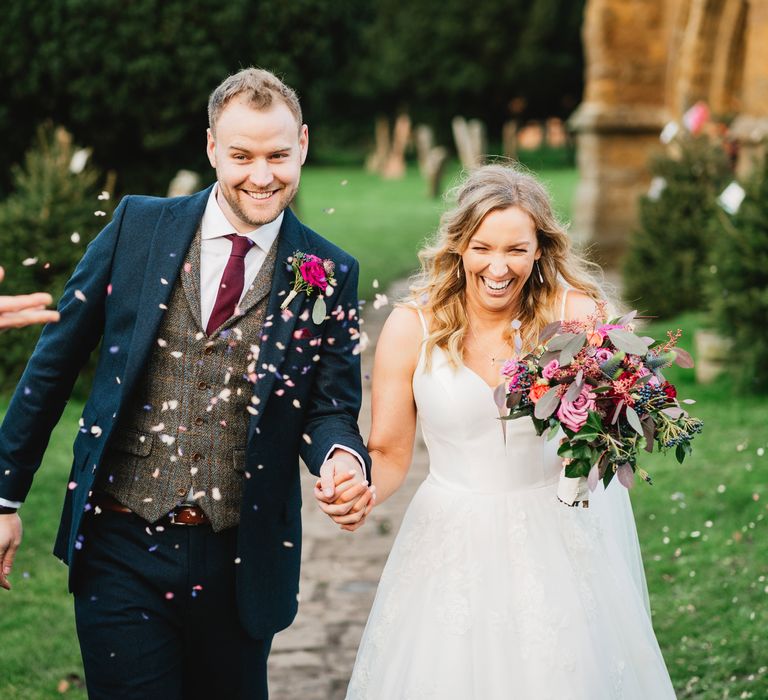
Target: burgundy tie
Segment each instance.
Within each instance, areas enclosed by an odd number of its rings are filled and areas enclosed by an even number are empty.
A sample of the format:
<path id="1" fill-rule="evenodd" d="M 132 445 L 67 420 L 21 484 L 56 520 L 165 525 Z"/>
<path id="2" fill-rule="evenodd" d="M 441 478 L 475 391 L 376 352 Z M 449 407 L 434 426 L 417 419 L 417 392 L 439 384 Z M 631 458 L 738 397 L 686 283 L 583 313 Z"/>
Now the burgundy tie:
<path id="1" fill-rule="evenodd" d="M 233 315 L 243 291 L 245 270 L 245 256 L 254 243 L 249 238 L 235 234 L 224 236 L 232 242 L 232 250 L 222 276 L 214 307 L 205 331 L 210 336 L 220 326 Z"/>

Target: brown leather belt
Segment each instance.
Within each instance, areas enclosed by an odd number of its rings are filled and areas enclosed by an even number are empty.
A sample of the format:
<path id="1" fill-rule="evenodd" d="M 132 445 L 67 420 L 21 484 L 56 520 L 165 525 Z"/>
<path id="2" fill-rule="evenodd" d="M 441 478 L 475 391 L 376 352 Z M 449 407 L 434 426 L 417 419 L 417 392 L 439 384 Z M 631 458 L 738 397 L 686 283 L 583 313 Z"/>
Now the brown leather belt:
<path id="1" fill-rule="evenodd" d="M 206 515 L 201 508 L 194 506 L 179 506 L 168 513 L 165 518 L 170 524 L 177 525 L 195 525 L 210 524 L 210 520 Z M 90 499 L 90 504 L 94 507 L 115 512 L 126 513 L 134 513 L 131 509 L 119 502 L 110 495 L 105 493 L 94 493 Z"/>

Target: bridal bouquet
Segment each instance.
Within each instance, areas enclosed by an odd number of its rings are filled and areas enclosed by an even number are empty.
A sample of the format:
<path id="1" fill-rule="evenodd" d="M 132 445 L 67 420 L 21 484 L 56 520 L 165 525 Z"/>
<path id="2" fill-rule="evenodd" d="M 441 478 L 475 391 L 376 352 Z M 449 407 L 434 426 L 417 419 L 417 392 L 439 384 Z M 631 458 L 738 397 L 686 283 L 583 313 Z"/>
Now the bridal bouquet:
<path id="1" fill-rule="evenodd" d="M 550 439 L 561 431 L 565 434 L 557 453 L 564 459 L 565 470 L 558 491 L 558 498 L 569 506 L 583 499 L 602 480 L 607 487 L 614 475 L 627 489 L 633 484 L 635 473 L 648 483 L 653 483 L 647 472 L 637 466 L 641 449 L 652 452 L 655 443 L 663 453 L 673 448 L 679 463 L 691 452 L 691 442 L 702 429 L 702 421 L 688 414 L 681 406 L 675 386 L 665 380 L 661 370 L 675 363 L 686 368 L 694 366 L 690 354 L 675 345 L 682 332 L 669 332 L 665 343 L 633 333 L 634 312 L 602 324 L 600 311 L 585 321 L 555 322 L 543 328 L 536 351 L 504 365 L 506 404 L 510 411 L 507 420 L 530 415 L 539 436 L 548 430 Z"/>

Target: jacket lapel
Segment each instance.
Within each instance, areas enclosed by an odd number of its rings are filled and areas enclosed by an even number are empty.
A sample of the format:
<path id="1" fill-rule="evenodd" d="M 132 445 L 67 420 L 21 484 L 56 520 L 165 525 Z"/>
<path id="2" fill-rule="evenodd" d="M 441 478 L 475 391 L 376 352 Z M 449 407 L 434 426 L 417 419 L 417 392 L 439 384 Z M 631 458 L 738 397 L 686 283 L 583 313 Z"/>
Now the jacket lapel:
<path id="1" fill-rule="evenodd" d="M 201 261 L 200 263 L 201 249 L 201 241 L 200 228 L 199 226 L 193 237 L 189 251 L 185 258 L 189 264 L 189 268 L 185 267 L 184 271 L 180 275 L 180 280 L 190 311 L 197 325 L 198 329 L 202 330 L 201 313 L 201 298 L 200 277 Z"/>
<path id="2" fill-rule="evenodd" d="M 157 222 L 151 243 L 137 309 L 136 321 L 123 380 L 124 391 L 123 398 L 131 391 L 139 373 L 144 367 L 157 336 L 158 329 L 183 263 L 201 221 L 212 186 L 205 190 L 185 198 L 164 209 Z"/>
<path id="3" fill-rule="evenodd" d="M 309 252 L 309 243 L 297 217 L 287 208 L 278 238 L 274 273 L 257 365 L 257 380 L 254 386 L 254 395 L 259 399 L 258 405 L 263 407 L 267 400 L 278 375 L 300 311 L 306 300 L 306 294 L 298 294 L 284 311 L 280 309 L 280 305 L 293 287 L 294 277 L 288 258 L 296 251 Z M 253 433 L 258 424 L 262 411 L 251 418 L 249 438 Z"/>

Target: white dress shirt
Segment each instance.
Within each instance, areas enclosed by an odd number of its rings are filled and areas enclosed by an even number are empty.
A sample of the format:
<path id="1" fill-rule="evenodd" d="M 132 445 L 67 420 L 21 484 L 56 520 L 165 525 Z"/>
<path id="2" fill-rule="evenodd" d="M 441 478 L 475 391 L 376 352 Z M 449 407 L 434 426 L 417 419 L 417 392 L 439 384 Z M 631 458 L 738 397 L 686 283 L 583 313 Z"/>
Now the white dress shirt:
<path id="1" fill-rule="evenodd" d="M 236 232 L 219 205 L 217 199 L 218 185 L 215 185 L 208 199 L 201 223 L 201 253 L 200 266 L 201 318 L 202 328 L 206 327 L 214 307 L 221 280 L 232 249 L 232 243 L 223 236 Z M 278 236 L 284 216 L 283 211 L 275 220 L 244 234 L 255 243 L 246 254 L 243 292 L 240 301 L 252 285 L 272 245 Z M 328 453 L 326 460 L 338 448 L 345 450 L 357 458 L 365 474 L 364 463 L 360 455 L 346 446 L 335 444 Z M 0 498 L 0 506 L 19 508 L 22 503 Z"/>
<path id="2" fill-rule="evenodd" d="M 225 236 L 236 232 L 219 205 L 217 199 L 218 185 L 215 185 L 210 195 L 201 221 L 201 257 L 200 262 L 201 318 L 202 328 L 206 328 L 214 307 L 221 280 L 232 249 L 232 244 Z M 242 235 L 246 236 L 256 244 L 246 252 L 245 261 L 244 286 L 240 301 L 252 285 L 271 247 L 278 235 L 284 216 L 283 212 L 274 220 Z"/>

